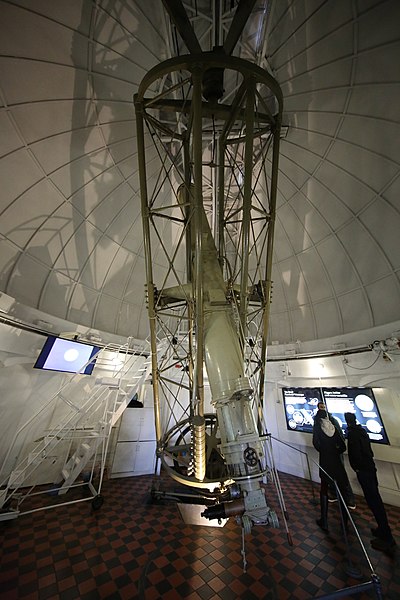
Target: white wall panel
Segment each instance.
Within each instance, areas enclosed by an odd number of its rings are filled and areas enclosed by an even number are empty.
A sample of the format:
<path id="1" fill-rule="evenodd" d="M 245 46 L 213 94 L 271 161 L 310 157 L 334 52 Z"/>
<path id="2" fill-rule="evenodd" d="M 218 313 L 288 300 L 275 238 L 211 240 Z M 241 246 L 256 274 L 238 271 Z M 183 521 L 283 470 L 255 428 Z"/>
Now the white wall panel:
<path id="1" fill-rule="evenodd" d="M 156 446 L 156 441 L 149 441 L 147 442 L 122 442 L 117 445 L 112 468 L 112 476 L 123 476 L 149 474 L 153 474 L 155 470 Z"/>

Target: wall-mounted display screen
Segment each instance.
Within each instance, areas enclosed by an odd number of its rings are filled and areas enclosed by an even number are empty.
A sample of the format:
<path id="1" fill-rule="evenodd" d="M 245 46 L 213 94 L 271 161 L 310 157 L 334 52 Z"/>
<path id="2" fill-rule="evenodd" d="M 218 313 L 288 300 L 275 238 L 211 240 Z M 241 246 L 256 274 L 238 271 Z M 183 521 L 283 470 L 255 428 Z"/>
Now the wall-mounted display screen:
<path id="1" fill-rule="evenodd" d="M 390 444 L 385 430 L 373 392 L 371 388 L 348 387 L 328 388 L 294 388 L 282 388 L 287 430 L 312 433 L 314 417 L 318 409 L 318 402 L 324 401 L 329 413 L 337 419 L 344 434 L 347 427 L 344 416 L 345 411 L 355 413 L 357 421 L 366 431 L 371 441 L 382 444 Z"/>
<path id="2" fill-rule="evenodd" d="M 318 409 L 318 403 L 322 401 L 321 392 L 319 388 L 282 388 L 287 427 L 289 430 L 312 433 L 314 420 L 314 416 Z"/>
<path id="3" fill-rule="evenodd" d="M 70 340 L 59 338 L 55 336 L 49 336 L 44 345 L 34 366 L 34 368 L 46 370 L 50 370 L 73 373 L 91 374 L 95 364 L 95 360 L 94 356 L 100 349 L 99 347 Z"/>
<path id="4" fill-rule="evenodd" d="M 366 431 L 371 441 L 383 444 L 389 444 L 389 442 L 379 411 L 372 388 L 345 387 L 343 388 L 322 388 L 322 393 L 329 413 L 333 415 L 339 422 L 344 432 L 347 427 L 344 416 L 344 412 L 352 412 L 355 414 L 357 421 Z"/>

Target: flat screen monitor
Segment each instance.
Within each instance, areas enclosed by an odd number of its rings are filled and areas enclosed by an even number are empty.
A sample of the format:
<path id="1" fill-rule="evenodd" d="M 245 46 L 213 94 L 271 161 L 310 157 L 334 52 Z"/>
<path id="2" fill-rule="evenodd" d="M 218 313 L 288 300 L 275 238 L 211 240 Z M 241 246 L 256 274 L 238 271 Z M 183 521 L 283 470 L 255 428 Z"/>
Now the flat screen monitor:
<path id="1" fill-rule="evenodd" d="M 375 397 L 372 388 L 364 387 L 342 387 L 338 388 L 322 388 L 322 394 L 326 404 L 329 413 L 333 415 L 339 422 L 344 433 L 347 427 L 344 416 L 344 412 L 351 412 L 355 414 L 358 423 L 364 428 L 372 442 L 383 444 L 389 444 L 389 440 L 382 421 Z"/>
<path id="2" fill-rule="evenodd" d="M 91 375 L 96 361 L 94 357 L 100 349 L 99 347 L 75 341 L 65 339 L 54 336 L 48 336 L 35 364 L 34 368 L 54 371 L 86 374 Z"/>
<path id="3" fill-rule="evenodd" d="M 292 388 L 283 388 L 282 390 L 287 429 L 293 431 L 312 433 L 314 420 L 314 416 L 318 409 L 318 403 L 322 401 L 321 392 L 319 388 L 303 388 L 296 387 Z"/>

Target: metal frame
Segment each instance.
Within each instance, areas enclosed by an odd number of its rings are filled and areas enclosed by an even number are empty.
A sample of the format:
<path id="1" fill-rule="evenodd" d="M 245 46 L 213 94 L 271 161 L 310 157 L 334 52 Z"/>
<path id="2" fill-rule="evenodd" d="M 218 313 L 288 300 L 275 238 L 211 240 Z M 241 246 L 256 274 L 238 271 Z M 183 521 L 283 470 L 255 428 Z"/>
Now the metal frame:
<path id="1" fill-rule="evenodd" d="M 145 255 L 156 429 L 159 457 L 175 479 L 183 483 L 212 489 L 216 482 L 194 474 L 197 468 L 204 474 L 205 465 L 195 465 L 185 478 L 175 472 L 164 452 L 166 446 L 171 449 L 170 431 L 182 420 L 204 415 L 204 383 L 203 379 L 204 345 L 204 307 L 202 281 L 205 255 L 200 224 L 205 210 L 211 224 L 226 283 L 226 294 L 237 314 L 237 326 L 247 373 L 255 390 L 254 407 L 259 419 L 259 433 L 266 431 L 262 419 L 263 386 L 271 288 L 271 272 L 282 103 L 282 95 L 278 84 L 266 71 L 247 61 L 215 51 L 172 58 L 153 68 L 142 81 L 135 99 L 138 153 Z M 204 76 L 212 69 L 223 70 L 226 82 L 236 82 L 230 103 L 205 102 L 202 98 Z M 154 272 L 154 265 L 160 263 L 157 252 L 161 252 L 167 267 L 161 279 Z M 166 230 L 175 239 L 171 247 L 164 239 Z M 181 451 L 178 447 L 175 457 L 179 462 Z M 180 364 L 179 377 L 172 376 L 176 371 Z M 184 256 L 184 264 L 175 265 Z M 156 161 L 157 168 L 148 168 Z"/>

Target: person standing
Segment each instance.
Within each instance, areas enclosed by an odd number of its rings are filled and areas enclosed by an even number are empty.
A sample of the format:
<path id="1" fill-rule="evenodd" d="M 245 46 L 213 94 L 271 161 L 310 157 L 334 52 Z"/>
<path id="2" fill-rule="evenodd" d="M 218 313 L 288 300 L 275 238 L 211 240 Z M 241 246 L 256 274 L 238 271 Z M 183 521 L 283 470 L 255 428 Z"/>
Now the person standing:
<path id="1" fill-rule="evenodd" d="M 314 417 L 313 436 L 313 443 L 314 447 L 319 453 L 319 464 L 320 468 L 319 472 L 321 480 L 320 495 L 320 500 L 321 518 L 317 520 L 318 526 L 328 533 L 328 488 L 332 480 L 335 480 L 338 487 L 343 498 L 345 498 L 348 478 L 343 463 L 341 455 L 346 449 L 346 444 L 331 420 L 326 410 L 320 408 Z M 340 506 L 345 523 L 347 523 L 347 513 L 345 508 L 340 500 Z"/>
<path id="2" fill-rule="evenodd" d="M 378 527 L 370 529 L 375 538 L 371 540 L 371 546 L 375 549 L 385 551 L 392 549 L 396 546 L 396 542 L 393 537 L 388 521 L 385 507 L 379 492 L 376 466 L 373 458 L 374 456 L 368 434 L 362 426 L 356 423 L 356 418 L 354 414 L 350 412 L 346 412 L 344 416 L 348 427 L 347 432 L 349 461 L 352 468 L 355 471 L 366 501 L 375 518 Z"/>
<path id="3" fill-rule="evenodd" d="M 344 464 L 344 457 L 343 452 L 340 456 L 343 466 L 345 470 L 346 484 L 344 499 L 347 506 L 350 510 L 356 510 L 356 505 L 355 496 L 350 483 Z M 342 428 L 337 419 L 330 414 L 326 409 L 324 402 L 318 402 L 318 410 L 326 411 L 329 419 L 335 426 L 340 436 L 345 444 L 345 439 Z M 337 502 L 338 500 L 335 487 L 331 481 L 328 487 L 328 502 Z"/>

